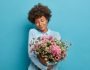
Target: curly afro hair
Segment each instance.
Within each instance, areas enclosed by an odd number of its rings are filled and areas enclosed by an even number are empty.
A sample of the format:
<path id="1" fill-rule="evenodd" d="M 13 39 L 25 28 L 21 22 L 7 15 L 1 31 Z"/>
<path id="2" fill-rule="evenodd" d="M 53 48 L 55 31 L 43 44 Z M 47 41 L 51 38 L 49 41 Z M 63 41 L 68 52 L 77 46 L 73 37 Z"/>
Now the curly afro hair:
<path id="1" fill-rule="evenodd" d="M 28 20 L 32 22 L 33 23 L 35 23 L 35 19 L 36 19 L 42 16 L 46 16 L 45 17 L 48 21 L 49 22 L 51 15 L 51 11 L 48 7 L 43 5 L 40 3 L 39 3 L 36 5 L 29 11 L 28 16 Z"/>

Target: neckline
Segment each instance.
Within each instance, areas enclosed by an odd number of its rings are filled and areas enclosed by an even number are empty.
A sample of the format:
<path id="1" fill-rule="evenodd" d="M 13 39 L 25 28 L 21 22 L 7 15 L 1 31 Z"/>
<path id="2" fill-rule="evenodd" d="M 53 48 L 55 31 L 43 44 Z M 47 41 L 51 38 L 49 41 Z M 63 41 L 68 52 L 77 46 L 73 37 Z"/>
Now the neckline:
<path id="1" fill-rule="evenodd" d="M 44 34 L 49 32 L 50 31 L 49 27 L 48 30 L 45 32 L 43 32 L 38 29 L 36 29 L 38 32 Z"/>

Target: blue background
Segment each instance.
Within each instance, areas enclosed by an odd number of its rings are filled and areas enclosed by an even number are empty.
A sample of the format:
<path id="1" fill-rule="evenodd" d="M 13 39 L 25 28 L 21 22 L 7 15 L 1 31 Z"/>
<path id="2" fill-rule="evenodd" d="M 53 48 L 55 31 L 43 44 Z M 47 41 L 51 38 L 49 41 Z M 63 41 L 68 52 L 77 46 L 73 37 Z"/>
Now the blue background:
<path id="1" fill-rule="evenodd" d="M 0 70 L 26 70 L 28 69 L 29 61 L 27 50 L 28 38 L 28 33 L 29 29 L 33 27 L 33 25 L 27 20 L 27 16 L 28 12 L 31 8 L 32 7 L 39 2 L 43 4 L 48 6 L 52 11 L 52 15 L 53 15 L 49 24 L 49 28 L 54 30 L 60 32 L 61 35 L 63 39 L 71 41 L 72 45 L 73 46 L 69 48 L 67 57 L 64 61 L 59 64 L 58 68 L 60 68 L 60 70 L 90 70 L 90 4 L 90 0 L 0 0 Z"/>

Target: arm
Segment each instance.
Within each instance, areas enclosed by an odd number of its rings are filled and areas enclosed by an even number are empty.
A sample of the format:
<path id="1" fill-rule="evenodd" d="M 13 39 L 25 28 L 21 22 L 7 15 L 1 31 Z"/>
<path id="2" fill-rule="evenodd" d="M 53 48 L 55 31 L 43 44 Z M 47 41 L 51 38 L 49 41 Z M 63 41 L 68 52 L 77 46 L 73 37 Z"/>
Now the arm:
<path id="1" fill-rule="evenodd" d="M 31 60 L 36 66 L 43 70 L 47 70 L 47 66 L 45 66 L 39 62 L 39 61 L 37 57 L 34 53 L 35 52 L 31 52 L 31 50 L 33 47 L 34 46 L 30 46 L 31 41 L 34 35 L 35 36 L 34 34 L 33 36 L 33 31 L 31 30 L 30 29 L 29 33 L 28 46 L 28 53 Z"/>

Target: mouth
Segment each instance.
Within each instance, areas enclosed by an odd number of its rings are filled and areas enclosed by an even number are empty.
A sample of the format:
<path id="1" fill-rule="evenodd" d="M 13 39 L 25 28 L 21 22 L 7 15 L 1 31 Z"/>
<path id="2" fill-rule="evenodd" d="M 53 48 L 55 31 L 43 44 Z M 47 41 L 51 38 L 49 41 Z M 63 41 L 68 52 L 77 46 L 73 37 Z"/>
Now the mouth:
<path id="1" fill-rule="evenodd" d="M 44 27 L 38 27 L 42 29 Z"/>

